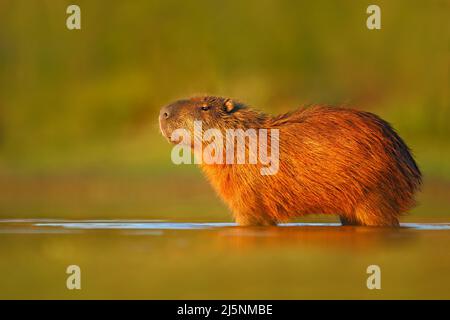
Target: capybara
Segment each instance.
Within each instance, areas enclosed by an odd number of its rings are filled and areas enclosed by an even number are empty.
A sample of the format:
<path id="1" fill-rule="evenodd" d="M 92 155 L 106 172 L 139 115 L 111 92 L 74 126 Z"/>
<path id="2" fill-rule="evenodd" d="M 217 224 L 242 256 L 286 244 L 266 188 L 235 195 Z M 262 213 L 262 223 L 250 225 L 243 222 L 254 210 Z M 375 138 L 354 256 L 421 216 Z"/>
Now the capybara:
<path id="1" fill-rule="evenodd" d="M 421 186 L 421 173 L 406 144 L 388 123 L 372 113 L 343 108 L 324 106 L 312 106 L 275 116 L 260 112 L 232 99 L 209 96 L 203 96 L 177 101 L 162 108 L 159 117 L 161 131 L 165 137 L 174 142 L 171 136 L 175 129 L 182 128 L 191 131 L 195 121 L 202 121 L 202 132 L 213 127 L 223 131 L 230 129 L 279 129 L 279 167 L 277 173 L 270 175 L 261 174 L 261 164 L 209 163 L 202 162 L 200 166 L 215 190 L 228 205 L 238 225 L 272 225 L 309 214 L 329 214 L 338 215 L 343 225 L 382 226 L 399 226 L 399 217 L 415 205 L 414 194 Z"/>

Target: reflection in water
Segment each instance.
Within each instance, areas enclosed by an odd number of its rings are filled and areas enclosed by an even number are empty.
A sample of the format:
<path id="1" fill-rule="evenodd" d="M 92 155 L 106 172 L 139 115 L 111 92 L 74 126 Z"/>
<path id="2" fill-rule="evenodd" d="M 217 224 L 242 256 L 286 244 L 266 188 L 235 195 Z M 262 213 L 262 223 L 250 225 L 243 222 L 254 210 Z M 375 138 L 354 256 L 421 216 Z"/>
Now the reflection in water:
<path id="1" fill-rule="evenodd" d="M 280 228 L 275 227 L 262 229 L 241 228 L 237 228 L 221 230 L 219 242 L 223 245 L 229 245 L 236 249 L 246 250 L 256 247 L 279 246 L 283 248 L 296 246 L 302 248 L 322 248 L 327 249 L 340 248 L 365 249 L 381 247 L 388 245 L 392 246 L 403 244 L 417 238 L 418 234 L 415 232 L 404 232 L 400 229 L 358 227 L 326 226 L 292 226 Z"/>

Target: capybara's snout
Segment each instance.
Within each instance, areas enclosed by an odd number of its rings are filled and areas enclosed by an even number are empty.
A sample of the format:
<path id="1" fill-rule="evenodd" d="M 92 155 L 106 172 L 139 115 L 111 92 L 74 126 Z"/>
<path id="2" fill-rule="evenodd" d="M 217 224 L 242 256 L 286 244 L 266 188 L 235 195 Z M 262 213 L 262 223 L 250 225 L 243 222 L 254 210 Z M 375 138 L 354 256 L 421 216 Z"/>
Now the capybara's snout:
<path id="1" fill-rule="evenodd" d="M 169 105 L 165 106 L 160 109 L 159 118 L 159 124 L 160 130 L 163 135 L 164 136 L 169 139 L 171 134 L 170 126 L 170 122 L 173 120 L 174 109 L 173 111 L 173 106 Z"/>

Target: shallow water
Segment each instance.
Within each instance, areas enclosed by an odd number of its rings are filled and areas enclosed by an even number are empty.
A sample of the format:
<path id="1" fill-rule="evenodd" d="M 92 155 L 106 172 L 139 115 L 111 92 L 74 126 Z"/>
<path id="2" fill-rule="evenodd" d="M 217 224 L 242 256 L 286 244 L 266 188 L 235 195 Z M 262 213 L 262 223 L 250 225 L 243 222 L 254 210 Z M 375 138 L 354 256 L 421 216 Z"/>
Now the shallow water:
<path id="1" fill-rule="evenodd" d="M 232 223 L 191 223 L 154 220 L 148 221 L 126 220 L 52 220 L 31 219 L 27 220 L 0 220 L 0 298 L 187 298 L 237 298 L 278 298 L 294 299 L 319 298 L 450 298 L 450 223 L 403 223 L 399 229 L 383 228 L 343 227 L 336 223 L 291 223 L 273 227 L 241 228 Z M 73 264 L 80 265 L 82 290 L 70 290 L 66 289 L 66 267 Z M 367 275 L 366 268 L 373 263 L 381 267 L 382 290 L 368 290 L 366 286 Z"/>

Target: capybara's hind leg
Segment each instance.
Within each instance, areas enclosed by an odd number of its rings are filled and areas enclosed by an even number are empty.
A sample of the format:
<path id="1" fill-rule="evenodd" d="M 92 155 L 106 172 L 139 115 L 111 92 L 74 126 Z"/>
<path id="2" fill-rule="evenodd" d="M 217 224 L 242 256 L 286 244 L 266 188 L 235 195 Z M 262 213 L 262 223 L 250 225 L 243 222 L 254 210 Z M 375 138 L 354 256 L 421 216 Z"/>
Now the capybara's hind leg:
<path id="1" fill-rule="evenodd" d="M 353 219 L 349 218 L 350 217 L 342 216 L 343 215 L 339 216 L 341 224 L 344 226 L 350 226 L 359 225 L 359 223 Z"/>
<path id="2" fill-rule="evenodd" d="M 357 223 L 357 225 L 368 226 L 384 226 L 395 227 L 399 226 L 398 215 L 398 211 L 388 204 L 387 199 L 382 199 L 381 195 L 376 195 L 372 194 L 366 198 L 364 202 L 359 203 L 356 207 L 354 211 L 354 219 Z"/>

